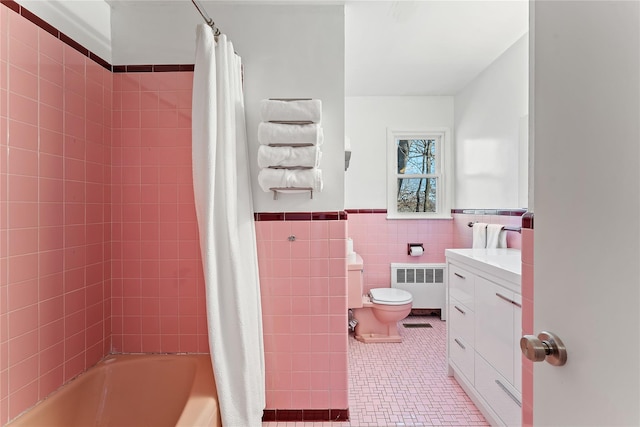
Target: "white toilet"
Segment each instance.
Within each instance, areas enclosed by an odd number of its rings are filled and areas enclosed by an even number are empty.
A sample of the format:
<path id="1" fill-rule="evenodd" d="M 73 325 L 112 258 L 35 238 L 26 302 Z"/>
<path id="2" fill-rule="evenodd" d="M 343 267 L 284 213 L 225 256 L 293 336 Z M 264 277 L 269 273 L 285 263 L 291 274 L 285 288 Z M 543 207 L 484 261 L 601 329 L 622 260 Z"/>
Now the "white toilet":
<path id="1" fill-rule="evenodd" d="M 355 327 L 355 338 L 364 343 L 387 342 L 402 342 L 402 337 L 398 334 L 397 322 L 405 318 L 411 311 L 413 298 L 411 294 L 405 290 L 393 288 L 372 288 L 367 295 L 363 295 L 363 262 L 361 257 L 356 254 L 356 262 L 348 264 L 348 306 L 353 312 L 353 316 L 357 323 Z"/>

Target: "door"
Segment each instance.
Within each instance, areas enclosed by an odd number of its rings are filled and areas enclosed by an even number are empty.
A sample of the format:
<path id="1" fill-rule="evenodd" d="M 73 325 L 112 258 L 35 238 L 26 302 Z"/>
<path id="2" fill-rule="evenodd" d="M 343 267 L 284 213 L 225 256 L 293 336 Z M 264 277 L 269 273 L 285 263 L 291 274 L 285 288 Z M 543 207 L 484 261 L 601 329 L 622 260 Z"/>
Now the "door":
<path id="1" fill-rule="evenodd" d="M 532 113 L 535 165 L 534 332 L 549 330 L 563 340 L 568 352 L 568 363 L 560 368 L 541 361 L 534 366 L 533 417 L 535 426 L 568 425 L 587 426 L 640 425 L 640 65 L 640 1 L 531 1 Z"/>

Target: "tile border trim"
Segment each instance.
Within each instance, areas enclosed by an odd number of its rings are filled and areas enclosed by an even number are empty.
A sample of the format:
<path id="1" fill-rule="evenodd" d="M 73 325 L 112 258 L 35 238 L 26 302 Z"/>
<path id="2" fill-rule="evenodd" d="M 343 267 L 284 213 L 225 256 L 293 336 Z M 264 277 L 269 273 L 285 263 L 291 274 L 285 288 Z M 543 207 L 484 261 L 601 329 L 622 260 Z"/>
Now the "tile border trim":
<path id="1" fill-rule="evenodd" d="M 0 3 L 58 39 L 107 70 L 115 73 L 138 72 L 194 72 L 194 64 L 168 64 L 146 65 L 113 65 L 89 50 L 47 22 L 13 0 L 0 0 Z"/>
<path id="2" fill-rule="evenodd" d="M 451 212 L 453 214 L 460 214 L 483 215 L 487 215 L 510 216 L 520 216 L 524 215 L 527 211 L 526 209 L 452 209 Z"/>
<path id="3" fill-rule="evenodd" d="M 262 420 L 264 422 L 292 422 L 301 421 L 318 422 L 322 421 L 343 422 L 349 421 L 349 409 L 264 409 Z"/>
<path id="4" fill-rule="evenodd" d="M 525 209 L 451 209 L 451 214 L 462 214 L 485 215 L 512 216 L 521 216 L 528 211 Z M 349 214 L 386 214 L 388 210 L 384 209 L 346 209 L 345 211 Z"/>
<path id="5" fill-rule="evenodd" d="M 116 65 L 112 66 L 112 73 L 123 73 L 146 72 L 194 72 L 194 64 L 157 64 L 155 65 Z"/>
<path id="6" fill-rule="evenodd" d="M 346 209 L 346 212 L 350 214 L 385 214 L 387 213 L 387 209 Z"/>
<path id="7" fill-rule="evenodd" d="M 330 221 L 347 220 L 348 215 L 346 211 L 332 211 L 330 212 L 276 212 L 254 213 L 254 220 L 256 221 Z"/>
<path id="8" fill-rule="evenodd" d="M 521 227 L 524 229 L 534 229 L 534 212 L 526 212 L 522 217 L 522 223 Z"/>

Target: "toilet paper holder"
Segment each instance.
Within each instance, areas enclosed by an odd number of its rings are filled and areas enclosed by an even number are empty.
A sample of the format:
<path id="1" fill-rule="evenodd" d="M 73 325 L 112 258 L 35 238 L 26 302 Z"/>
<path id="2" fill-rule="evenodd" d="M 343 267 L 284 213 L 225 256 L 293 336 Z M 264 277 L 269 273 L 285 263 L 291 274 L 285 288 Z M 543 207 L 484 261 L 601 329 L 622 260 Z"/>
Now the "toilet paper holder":
<path id="1" fill-rule="evenodd" d="M 421 252 L 424 253 L 424 244 L 422 243 L 408 243 L 407 247 L 408 255 L 412 255 L 412 248 L 420 248 Z"/>

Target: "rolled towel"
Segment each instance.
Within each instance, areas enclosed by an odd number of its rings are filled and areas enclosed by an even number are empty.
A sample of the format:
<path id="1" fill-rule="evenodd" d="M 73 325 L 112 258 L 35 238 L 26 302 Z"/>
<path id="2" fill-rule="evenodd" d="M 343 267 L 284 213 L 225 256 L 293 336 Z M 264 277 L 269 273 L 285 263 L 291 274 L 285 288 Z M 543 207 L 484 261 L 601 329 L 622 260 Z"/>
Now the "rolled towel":
<path id="1" fill-rule="evenodd" d="M 273 188 L 283 189 L 288 188 L 294 189 L 299 188 L 310 188 L 314 191 L 322 191 L 323 183 L 321 170 L 316 168 L 310 169 L 295 170 L 283 169 L 274 169 L 266 168 L 260 170 L 258 177 L 259 184 L 264 192 L 269 192 Z"/>
<path id="2" fill-rule="evenodd" d="M 270 99 L 261 100 L 261 116 L 263 121 L 268 122 L 272 121 L 281 122 L 301 121 L 305 122 L 320 123 L 322 116 L 322 105 L 321 100 L 316 99 L 304 100 L 290 100 L 290 101 Z"/>
<path id="3" fill-rule="evenodd" d="M 318 146 L 300 147 L 275 147 L 260 145 L 258 152 L 258 164 L 260 168 L 277 167 L 318 167 L 321 156 L 321 151 Z"/>
<path id="4" fill-rule="evenodd" d="M 304 125 L 294 124 L 287 124 L 260 122 L 258 128 L 258 140 L 261 145 L 322 145 L 324 136 L 320 124 L 308 124 Z"/>
<path id="5" fill-rule="evenodd" d="M 498 224 L 488 224 L 486 234 L 486 248 L 506 248 L 507 244 L 506 237 L 507 239 L 506 232 L 502 229 L 504 229 L 504 225 Z"/>
<path id="6" fill-rule="evenodd" d="M 472 232 L 473 232 L 472 248 L 485 248 L 487 240 L 487 224 L 485 223 L 477 222 L 473 224 Z"/>

